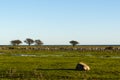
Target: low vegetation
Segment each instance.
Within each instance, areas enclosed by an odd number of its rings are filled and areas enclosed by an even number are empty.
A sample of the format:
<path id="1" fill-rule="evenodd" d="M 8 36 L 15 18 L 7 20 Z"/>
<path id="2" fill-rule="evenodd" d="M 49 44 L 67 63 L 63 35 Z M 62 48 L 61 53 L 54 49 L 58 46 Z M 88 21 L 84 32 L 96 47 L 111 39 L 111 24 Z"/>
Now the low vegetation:
<path id="1" fill-rule="evenodd" d="M 112 49 L 102 50 L 64 50 L 60 48 L 64 47 L 63 48 L 67 46 L 58 46 L 59 47 L 51 46 L 44 46 L 45 48 L 48 47 L 52 49 L 48 50 L 44 50 L 38 49 L 40 50 L 31 49 L 33 47 L 37 47 L 35 46 L 28 47 L 29 49 L 21 49 L 27 46 L 21 46 L 19 50 L 17 45 L 17 48 L 12 46 L 4 46 L 0 48 L 4 48 L 5 49 L 0 49 L 0 80 L 119 80 L 120 78 L 120 67 L 119 69 L 120 63 L 119 65 L 120 59 L 120 50 L 113 50 L 113 48 Z M 78 62 L 83 62 L 90 66 L 90 71 L 79 71 L 75 70 L 76 66 Z M 104 46 L 100 47 L 101 46 L 88 46 L 84 47 L 80 46 L 81 47 L 85 49 L 94 48 L 98 47 L 101 48 L 105 48 Z M 54 48 L 59 48 L 62 50 L 51 50 Z M 119 46 L 115 47 L 114 48 L 118 48 Z M 79 46 L 77 46 L 73 47 L 75 48 Z M 70 49 L 71 47 L 68 46 Z"/>

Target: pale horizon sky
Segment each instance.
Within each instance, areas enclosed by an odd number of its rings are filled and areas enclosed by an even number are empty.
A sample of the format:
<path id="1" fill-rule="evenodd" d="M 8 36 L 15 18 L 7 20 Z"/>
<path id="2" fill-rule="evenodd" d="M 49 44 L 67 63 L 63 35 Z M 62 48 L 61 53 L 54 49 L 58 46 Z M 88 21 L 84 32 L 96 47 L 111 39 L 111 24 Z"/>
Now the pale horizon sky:
<path id="1" fill-rule="evenodd" d="M 18 39 L 22 41 L 24 41 L 26 38 L 39 39 L 44 42 L 45 45 L 65 45 L 69 44 L 69 41 L 74 40 L 78 41 L 81 45 L 87 45 L 91 44 L 95 45 L 99 44 L 103 45 L 108 44 L 119 45 L 120 43 L 120 0 L 0 0 L 0 45 L 9 45 L 11 40 L 15 40 Z"/>

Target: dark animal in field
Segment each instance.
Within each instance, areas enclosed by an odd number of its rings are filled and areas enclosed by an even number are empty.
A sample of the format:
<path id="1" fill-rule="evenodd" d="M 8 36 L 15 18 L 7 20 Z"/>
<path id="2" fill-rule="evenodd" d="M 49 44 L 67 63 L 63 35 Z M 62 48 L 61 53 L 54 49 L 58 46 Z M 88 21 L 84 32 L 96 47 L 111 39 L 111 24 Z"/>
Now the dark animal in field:
<path id="1" fill-rule="evenodd" d="M 111 46 L 107 47 L 106 46 L 105 50 L 111 50 L 115 49 Z"/>
<path id="2" fill-rule="evenodd" d="M 76 70 L 85 71 L 89 71 L 90 69 L 90 67 L 86 64 L 82 62 L 81 62 L 77 64 L 76 69 Z"/>

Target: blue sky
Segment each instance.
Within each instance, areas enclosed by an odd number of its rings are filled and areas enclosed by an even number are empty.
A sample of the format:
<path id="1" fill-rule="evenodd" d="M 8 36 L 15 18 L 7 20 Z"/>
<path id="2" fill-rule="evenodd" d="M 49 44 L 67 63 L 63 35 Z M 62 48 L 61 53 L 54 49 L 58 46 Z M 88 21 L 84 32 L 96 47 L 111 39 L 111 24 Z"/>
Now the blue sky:
<path id="1" fill-rule="evenodd" d="M 27 38 L 38 39 L 42 40 L 46 45 L 50 44 L 52 45 L 65 44 L 69 44 L 69 40 L 74 40 L 79 41 L 81 45 L 86 44 L 120 44 L 120 0 L 0 0 L 0 45 L 5 45 L 10 44 L 10 41 L 13 40 L 19 39 L 23 41 Z"/>

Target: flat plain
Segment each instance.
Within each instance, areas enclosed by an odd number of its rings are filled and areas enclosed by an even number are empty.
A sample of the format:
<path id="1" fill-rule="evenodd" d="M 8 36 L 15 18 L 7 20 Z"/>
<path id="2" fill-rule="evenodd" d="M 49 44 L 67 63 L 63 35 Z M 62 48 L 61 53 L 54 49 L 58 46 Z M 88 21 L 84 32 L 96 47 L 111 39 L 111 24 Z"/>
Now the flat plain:
<path id="1" fill-rule="evenodd" d="M 93 50 L 93 48 L 105 48 L 105 46 L 86 46 L 84 47 L 80 46 L 79 48 L 81 49 L 77 50 L 78 46 L 73 48 L 69 47 L 69 49 L 65 49 L 65 47 L 63 46 L 55 46 L 54 48 L 50 46 L 47 46 L 52 49 L 45 48 L 45 47 L 41 49 L 42 48 L 37 49 L 37 48 L 30 47 L 26 49 L 22 47 L 14 47 L 8 46 L 7 48 L 3 47 L 0 50 L 0 80 L 120 80 L 120 50 L 112 49 L 102 50 Z M 90 66 L 91 70 L 89 71 L 79 71 L 75 70 L 76 64 L 80 62 L 83 62 Z M 119 48 L 119 46 L 115 46 L 115 48 Z"/>

